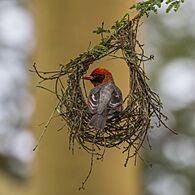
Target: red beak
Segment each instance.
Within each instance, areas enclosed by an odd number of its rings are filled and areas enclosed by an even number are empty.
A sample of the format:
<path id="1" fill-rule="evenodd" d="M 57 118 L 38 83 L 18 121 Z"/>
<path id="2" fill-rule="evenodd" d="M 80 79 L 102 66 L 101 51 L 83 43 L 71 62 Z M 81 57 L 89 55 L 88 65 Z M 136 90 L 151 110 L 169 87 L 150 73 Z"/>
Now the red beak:
<path id="1" fill-rule="evenodd" d="M 93 77 L 91 76 L 83 76 L 82 79 L 89 80 L 93 80 Z"/>

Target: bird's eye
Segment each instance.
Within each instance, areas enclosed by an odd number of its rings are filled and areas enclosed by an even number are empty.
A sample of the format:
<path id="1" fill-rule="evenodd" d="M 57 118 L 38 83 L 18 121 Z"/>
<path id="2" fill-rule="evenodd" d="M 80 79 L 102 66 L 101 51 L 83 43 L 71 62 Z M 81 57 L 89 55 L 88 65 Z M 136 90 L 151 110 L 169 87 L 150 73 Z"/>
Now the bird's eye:
<path id="1" fill-rule="evenodd" d="M 105 76 L 106 75 L 100 74 L 91 74 L 90 76 L 94 77 L 93 78 L 92 82 L 99 83 L 100 83 L 104 80 Z"/>

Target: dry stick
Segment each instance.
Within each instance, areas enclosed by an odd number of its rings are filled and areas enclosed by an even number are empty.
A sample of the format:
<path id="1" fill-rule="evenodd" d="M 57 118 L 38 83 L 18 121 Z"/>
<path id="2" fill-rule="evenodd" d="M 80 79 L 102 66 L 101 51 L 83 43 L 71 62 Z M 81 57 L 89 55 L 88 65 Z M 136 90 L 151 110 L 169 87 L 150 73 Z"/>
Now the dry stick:
<path id="1" fill-rule="evenodd" d="M 62 130 L 63 130 L 63 128 L 67 125 L 64 125 L 56 130 L 59 132 Z"/>
<path id="2" fill-rule="evenodd" d="M 56 71 L 46 71 L 48 72 L 42 71 L 37 71 L 40 73 L 44 75 L 48 74 L 52 74 L 60 72 L 58 70 Z M 31 69 L 29 69 L 29 72 L 36 73 L 36 71 Z M 33 64 L 36 66 L 36 63 Z"/>
<path id="3" fill-rule="evenodd" d="M 47 91 L 51 93 L 56 95 L 57 94 L 53 91 L 45 87 L 39 85 L 37 86 L 36 87 Z"/>
<path id="4" fill-rule="evenodd" d="M 59 105 L 59 101 L 54 108 L 46 124 L 45 125 L 41 135 L 40 136 L 35 147 L 34 146 L 33 150 L 34 152 L 40 143 L 49 125 L 53 118 L 53 116 Z"/>
<path id="5" fill-rule="evenodd" d="M 41 72 L 37 70 L 36 63 L 34 63 L 33 66 L 35 73 L 43 80 L 38 83 L 40 83 L 46 80 L 51 80 L 51 77 L 45 77 L 40 74 Z M 58 70 L 58 72 L 59 72 L 59 71 Z M 43 72 L 43 74 L 44 74 L 44 73 Z"/>
<path id="6" fill-rule="evenodd" d="M 85 84 L 84 79 L 82 81 L 84 92 L 86 98 L 88 98 L 88 97 Z"/>
<path id="7" fill-rule="evenodd" d="M 147 133 L 146 139 L 150 150 L 152 150 L 152 146 L 150 142 L 150 139 Z"/>
<path id="8" fill-rule="evenodd" d="M 138 151 L 135 155 L 136 155 L 135 162 L 134 163 L 136 166 L 137 159 L 137 155 L 141 161 L 147 166 L 151 168 L 152 168 L 152 164 L 148 162 L 145 160 L 144 159 L 139 153 Z M 133 146 L 135 150 L 137 149 L 135 148 L 137 147 Z"/>
<path id="9" fill-rule="evenodd" d="M 75 138 L 77 138 L 82 124 L 81 124 L 81 120 L 80 121 L 78 120 L 78 123 L 79 123 L 78 129 L 75 129 L 75 131 L 76 133 L 73 134 L 72 143 L 73 144 L 73 147 L 72 147 L 72 154 L 74 154 L 74 140 L 75 140 Z M 83 110 L 81 111 L 81 119 L 83 114 Z M 76 126 L 77 124 L 75 125 Z M 76 127 L 75 127 L 76 128 Z"/>
<path id="10" fill-rule="evenodd" d="M 97 159 L 98 160 L 99 160 L 103 161 L 104 155 L 106 151 L 106 143 L 104 134 L 103 133 L 103 138 L 104 142 L 103 145 L 104 143 L 102 155 L 101 153 L 99 158 L 98 156 Z"/>
<path id="11" fill-rule="evenodd" d="M 129 145 L 126 150 L 127 151 L 127 155 L 124 165 L 124 167 L 127 167 L 128 162 L 130 158 L 130 153 L 131 147 L 131 143 L 129 143 Z"/>
<path id="12" fill-rule="evenodd" d="M 159 116 L 156 112 L 156 108 L 154 111 L 154 112 L 158 119 L 161 124 L 166 128 L 176 135 L 179 135 L 177 134 L 179 133 L 174 130 L 168 127 Z M 161 117 L 162 115 L 162 114 L 159 110 Z M 152 106 L 153 106 L 153 105 L 152 104 Z"/>
<path id="13" fill-rule="evenodd" d="M 64 91 L 65 89 L 65 88 L 60 78 L 59 77 L 59 81 L 61 86 Z"/>
<path id="14" fill-rule="evenodd" d="M 94 158 L 95 152 L 94 154 L 95 151 L 94 144 L 93 142 L 92 147 L 91 160 L 90 167 L 89 171 L 85 179 L 82 183 L 81 187 L 79 187 L 79 190 L 82 190 L 80 189 L 84 190 L 85 189 L 84 186 L 89 178 L 91 174 L 93 168 Z M 96 135 L 94 138 L 95 140 Z"/>
<path id="15" fill-rule="evenodd" d="M 91 159 L 90 168 L 89 172 L 85 179 L 82 183 L 81 187 L 79 187 L 79 190 L 84 190 L 85 188 L 84 187 L 92 172 L 94 161 L 94 153 L 91 154 Z"/>

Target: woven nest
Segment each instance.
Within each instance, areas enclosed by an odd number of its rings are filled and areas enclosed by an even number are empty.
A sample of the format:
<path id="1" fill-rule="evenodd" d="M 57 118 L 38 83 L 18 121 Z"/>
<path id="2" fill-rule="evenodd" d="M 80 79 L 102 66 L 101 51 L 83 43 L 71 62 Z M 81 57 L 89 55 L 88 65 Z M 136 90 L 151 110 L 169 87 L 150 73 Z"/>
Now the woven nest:
<path id="1" fill-rule="evenodd" d="M 161 112 L 162 105 L 158 95 L 147 85 L 147 78 L 143 69 L 143 62 L 152 59 L 152 56 L 148 57 L 145 56 L 143 47 L 137 39 L 137 34 L 140 23 L 140 17 L 139 15 L 129 20 L 129 15 L 125 15 L 125 17 L 115 23 L 110 30 L 104 29 L 103 25 L 97 29 L 96 33 L 101 35 L 101 40 L 99 44 L 83 53 L 76 58 L 65 65 L 60 65 L 59 70 L 52 72 L 42 72 L 38 71 L 34 63 L 34 72 L 36 72 L 41 79 L 41 82 L 49 80 L 54 81 L 55 90 L 53 92 L 59 100 L 55 110 L 58 110 L 59 114 L 65 121 L 69 129 L 69 138 L 70 148 L 73 149 L 76 140 L 80 146 L 93 155 L 98 155 L 102 158 L 106 148 L 120 147 L 122 143 L 123 152 L 127 152 L 126 164 L 129 158 L 137 155 L 139 150 L 143 145 L 144 140 L 147 136 L 148 129 L 150 128 L 151 118 L 156 116 L 159 121 L 159 125 L 163 125 L 168 128 L 163 121 L 167 118 Z M 91 64 L 98 60 L 99 60 L 107 56 L 123 59 L 124 60 L 129 70 L 129 94 L 124 100 L 125 107 L 123 111 L 115 115 L 108 119 L 104 130 L 97 130 L 89 126 L 88 123 L 92 116 L 87 112 L 86 105 L 86 100 L 87 94 L 84 81 L 81 81 L 81 77 L 86 74 Z M 62 80 L 65 76 L 67 80 L 67 86 L 65 87 Z M 117 55 L 117 52 L 122 53 L 122 56 Z"/>

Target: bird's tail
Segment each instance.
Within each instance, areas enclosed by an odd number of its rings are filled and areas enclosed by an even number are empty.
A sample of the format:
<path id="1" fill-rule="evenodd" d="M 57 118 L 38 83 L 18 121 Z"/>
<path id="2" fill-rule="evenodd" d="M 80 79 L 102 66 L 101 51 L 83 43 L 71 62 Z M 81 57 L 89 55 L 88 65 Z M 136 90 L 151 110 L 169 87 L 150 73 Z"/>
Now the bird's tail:
<path id="1" fill-rule="evenodd" d="M 91 119 L 89 123 L 90 126 L 94 127 L 94 128 L 99 130 L 103 130 L 106 124 L 106 121 L 107 117 L 102 114 L 95 114 Z"/>

